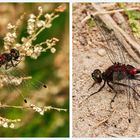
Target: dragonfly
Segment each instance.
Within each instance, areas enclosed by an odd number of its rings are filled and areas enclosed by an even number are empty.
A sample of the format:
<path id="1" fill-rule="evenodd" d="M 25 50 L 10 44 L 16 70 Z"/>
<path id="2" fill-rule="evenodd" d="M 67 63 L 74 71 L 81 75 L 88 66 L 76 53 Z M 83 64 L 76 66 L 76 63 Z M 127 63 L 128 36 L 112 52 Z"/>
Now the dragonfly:
<path id="1" fill-rule="evenodd" d="M 7 70 L 13 67 L 15 67 L 21 62 L 21 58 L 22 58 L 20 54 L 19 50 L 15 49 L 16 48 L 11 48 L 9 52 L 3 53 L 0 55 L 0 67 L 2 67 L 5 69 L 3 71 L 2 68 L 1 68 L 1 72 L 4 73 L 9 80 L 10 81 L 14 80 L 8 75 L 11 75 Z M 25 103 L 27 103 L 27 100 L 21 92 L 17 87 L 15 87 L 18 92 L 22 96 Z M 39 81 L 37 81 L 35 82 L 42 85 L 40 86 L 44 86 L 42 87 L 47 88 L 47 86 L 43 83 Z M 17 70 L 21 72 L 19 73 L 25 76 L 23 77 L 27 77 L 25 75 L 22 71 L 23 70 Z M 17 73 L 16 69 L 14 73 Z"/>
<path id="2" fill-rule="evenodd" d="M 20 54 L 18 50 L 14 48 L 12 48 L 9 53 L 4 53 L 0 55 L 0 68 L 1 66 L 5 66 L 5 68 L 6 70 L 12 67 L 15 67 L 19 64 L 20 60 L 19 61 Z M 15 62 L 17 63 L 14 63 Z"/>
<path id="3" fill-rule="evenodd" d="M 137 88 L 140 84 L 137 84 L 137 81 L 140 81 L 140 69 L 137 68 L 132 65 L 128 64 L 127 65 L 126 58 L 127 60 L 127 55 L 124 54 L 123 45 L 118 39 L 113 29 L 108 28 L 104 22 L 97 16 L 91 16 L 95 22 L 98 29 L 102 37 L 105 41 L 107 45 L 107 47 L 105 47 L 108 57 L 112 63 L 112 65 L 108 66 L 108 68 L 103 72 L 102 73 L 100 69 L 95 69 L 91 74 L 91 76 L 94 81 L 94 82 L 88 90 L 89 90 L 94 87 L 95 84 L 99 84 L 103 83 L 101 87 L 96 91 L 90 94 L 90 95 L 85 98 L 85 100 L 87 100 L 92 96 L 100 92 L 105 86 L 106 85 L 115 93 L 110 103 L 110 107 L 112 108 L 112 104 L 119 93 L 115 87 L 115 86 L 119 87 L 123 87 L 127 92 L 128 100 L 129 98 L 129 103 L 128 108 L 130 105 L 130 99 L 131 97 L 135 100 L 139 101 L 140 99 L 140 93 L 137 89 Z M 128 118 L 129 123 L 131 122 L 130 115 L 130 110 L 129 113 L 129 120 Z M 129 81 L 136 81 L 135 84 Z"/>

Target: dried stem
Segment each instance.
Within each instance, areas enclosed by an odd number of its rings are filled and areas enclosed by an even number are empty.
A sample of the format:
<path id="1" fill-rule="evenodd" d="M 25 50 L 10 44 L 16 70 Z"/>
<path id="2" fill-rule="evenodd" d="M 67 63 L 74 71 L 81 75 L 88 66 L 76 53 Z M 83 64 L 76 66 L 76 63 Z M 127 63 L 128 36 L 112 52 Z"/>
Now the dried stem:
<path id="1" fill-rule="evenodd" d="M 123 12 L 126 10 L 122 9 L 116 9 L 118 10 L 105 11 L 101 11 L 93 13 L 92 14 L 93 16 L 98 15 L 111 14 L 118 12 Z M 87 21 L 87 20 L 91 18 L 91 17 L 89 13 L 87 13 L 87 15 L 82 21 L 82 23 Z M 132 8 L 128 8 L 127 11 L 140 10 L 140 8 L 139 7 L 136 7 Z M 94 7 L 94 4 L 93 5 Z"/>
<path id="2" fill-rule="evenodd" d="M 126 10 L 124 9 L 118 9 L 116 10 L 106 11 L 102 11 L 96 12 L 92 14 L 93 16 L 97 15 L 108 14 L 112 14 L 118 12 L 124 12 Z M 140 10 L 140 8 L 139 7 L 136 7 L 132 8 L 127 8 L 127 11 Z M 91 5 L 94 6 L 94 4 Z"/>
<path id="3" fill-rule="evenodd" d="M 8 105 L 0 104 L 0 108 L 9 108 L 22 109 L 31 109 L 32 108 L 32 104 L 31 104 L 28 106 L 18 106 Z M 45 107 L 40 107 L 46 110 L 44 111 L 51 110 L 62 111 L 66 112 L 68 110 L 66 109 L 60 108 L 49 106 L 43 106 Z"/>

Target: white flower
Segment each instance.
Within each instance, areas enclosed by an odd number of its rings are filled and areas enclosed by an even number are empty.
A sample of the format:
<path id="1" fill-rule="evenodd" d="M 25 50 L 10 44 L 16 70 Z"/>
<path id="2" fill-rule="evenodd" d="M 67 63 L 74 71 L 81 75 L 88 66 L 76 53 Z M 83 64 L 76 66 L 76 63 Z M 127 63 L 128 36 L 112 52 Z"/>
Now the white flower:
<path id="1" fill-rule="evenodd" d="M 37 55 L 33 53 L 31 56 L 32 59 L 37 59 L 38 56 Z"/>
<path id="2" fill-rule="evenodd" d="M 17 43 L 15 44 L 16 48 L 20 48 L 21 46 L 21 44 Z"/>
<path id="3" fill-rule="evenodd" d="M 44 27 L 49 28 L 53 25 L 51 24 L 45 24 L 47 25 Z"/>
<path id="4" fill-rule="evenodd" d="M 42 111 L 41 110 L 40 115 L 44 115 L 44 111 Z"/>
<path id="5" fill-rule="evenodd" d="M 35 47 L 34 50 L 35 53 L 41 52 L 42 48 L 41 46 L 37 46 L 39 47 Z"/>
<path id="6" fill-rule="evenodd" d="M 30 46 L 31 48 L 32 43 L 28 41 L 25 45 L 25 47 L 29 48 Z"/>
<path id="7" fill-rule="evenodd" d="M 43 110 L 41 108 L 37 107 L 36 110 L 37 112 L 41 112 Z"/>
<path id="8" fill-rule="evenodd" d="M 27 56 L 31 56 L 33 53 L 33 49 L 30 49 L 26 52 Z"/>
<path id="9" fill-rule="evenodd" d="M 47 15 L 46 13 L 44 17 L 46 18 L 46 20 L 50 20 L 51 19 L 51 15 L 47 13 Z"/>
<path id="10" fill-rule="evenodd" d="M 37 17 L 33 14 L 30 14 L 30 18 L 32 18 L 32 19 Z"/>
<path id="11" fill-rule="evenodd" d="M 23 37 L 21 39 L 22 42 L 26 42 L 27 40 L 27 38 Z"/>
<path id="12" fill-rule="evenodd" d="M 13 32 L 12 37 L 16 38 L 17 37 L 16 32 Z"/>
<path id="13" fill-rule="evenodd" d="M 16 127 L 15 126 L 12 122 L 9 127 L 12 128 Z"/>
<path id="14" fill-rule="evenodd" d="M 51 48 L 51 52 L 54 53 L 56 52 L 56 50 L 53 46 L 53 48 Z"/>
<path id="15" fill-rule="evenodd" d="M 28 20 L 28 23 L 33 23 L 37 20 L 31 18 Z"/>
<path id="16" fill-rule="evenodd" d="M 8 127 L 8 123 L 6 121 L 3 125 L 3 127 L 7 128 Z"/>
<path id="17" fill-rule="evenodd" d="M 34 33 L 34 31 L 33 30 L 29 30 L 28 32 L 30 35 Z"/>
<path id="18" fill-rule="evenodd" d="M 15 28 L 15 26 L 10 23 L 7 25 L 7 29 L 10 29 L 8 30 Z"/>
<path id="19" fill-rule="evenodd" d="M 42 7 L 40 6 L 39 5 L 38 9 L 41 14 L 43 11 Z"/>
<path id="20" fill-rule="evenodd" d="M 45 21 L 41 20 L 37 21 L 36 25 L 37 23 L 37 27 L 40 27 L 45 26 Z"/>

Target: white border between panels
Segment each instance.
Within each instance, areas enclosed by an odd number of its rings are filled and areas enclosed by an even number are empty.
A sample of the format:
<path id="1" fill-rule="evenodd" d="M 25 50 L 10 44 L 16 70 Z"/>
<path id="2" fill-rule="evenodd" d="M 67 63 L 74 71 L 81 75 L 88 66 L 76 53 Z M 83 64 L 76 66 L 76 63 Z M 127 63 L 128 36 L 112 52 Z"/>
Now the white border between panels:
<path id="1" fill-rule="evenodd" d="M 69 40 L 70 40 L 69 47 L 69 60 L 70 66 L 69 64 L 70 68 L 68 69 L 70 69 L 69 73 L 70 71 L 69 75 L 70 73 L 69 77 L 70 76 L 69 84 L 70 82 L 69 86 L 70 85 L 69 89 L 70 87 L 70 94 L 69 92 L 70 98 L 69 97 L 70 101 L 70 124 L 69 122 L 70 126 L 70 131 L 69 129 L 70 138 L 72 138 L 72 132 L 73 128 L 72 130 L 73 126 L 72 128 L 72 123 L 73 121 L 72 120 L 73 116 L 72 118 L 73 114 L 72 107 L 73 109 L 72 100 L 72 87 L 73 89 L 72 82 L 72 63 L 73 65 L 72 60 L 72 49 L 73 51 L 72 46 L 72 2 L 70 2 L 69 5 L 69 18 L 70 16 L 69 20 L 70 18 L 69 22 L 70 20 L 69 27 L 70 27 L 69 30 L 70 28 L 69 34 L 70 32 L 69 37 L 70 37 Z"/>

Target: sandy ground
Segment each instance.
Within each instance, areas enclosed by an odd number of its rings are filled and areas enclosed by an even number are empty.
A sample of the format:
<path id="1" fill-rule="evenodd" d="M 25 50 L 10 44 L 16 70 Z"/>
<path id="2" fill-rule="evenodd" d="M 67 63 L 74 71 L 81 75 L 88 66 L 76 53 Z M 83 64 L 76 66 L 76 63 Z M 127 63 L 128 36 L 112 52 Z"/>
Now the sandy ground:
<path id="1" fill-rule="evenodd" d="M 119 94 L 116 98 L 113 104 L 113 109 L 110 108 L 110 102 L 114 95 L 113 91 L 110 90 L 107 86 L 99 93 L 89 98 L 85 103 L 84 101 L 80 107 L 79 104 L 83 99 L 95 91 L 97 91 L 100 86 L 101 85 L 97 85 L 88 92 L 88 88 L 92 85 L 93 81 L 91 77 L 91 73 L 97 68 L 103 71 L 111 65 L 111 63 L 107 56 L 106 51 L 104 54 L 104 44 L 101 40 L 100 35 L 96 27 L 91 28 L 86 24 L 82 24 L 81 22 L 85 17 L 84 11 L 86 7 L 82 4 L 75 3 L 73 6 L 73 137 L 109 137 L 132 136 L 140 136 L 140 120 L 137 115 L 139 114 L 132 111 L 131 112 L 132 119 L 130 124 L 128 121 L 129 113 L 127 103 L 127 96 L 123 94 Z M 136 111 L 140 110 L 137 107 Z M 98 54 L 102 51 L 101 55 Z"/>

